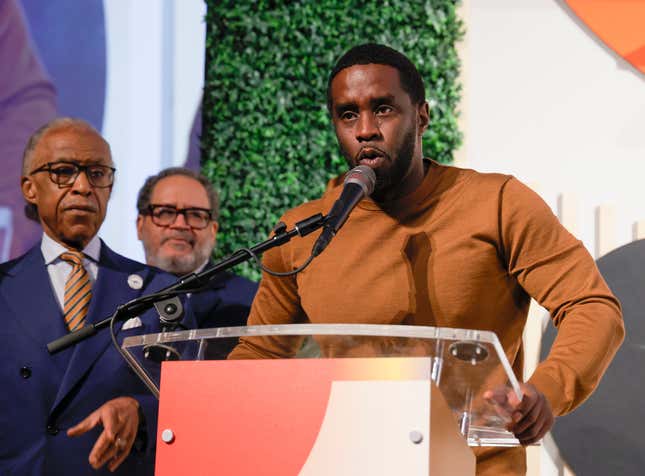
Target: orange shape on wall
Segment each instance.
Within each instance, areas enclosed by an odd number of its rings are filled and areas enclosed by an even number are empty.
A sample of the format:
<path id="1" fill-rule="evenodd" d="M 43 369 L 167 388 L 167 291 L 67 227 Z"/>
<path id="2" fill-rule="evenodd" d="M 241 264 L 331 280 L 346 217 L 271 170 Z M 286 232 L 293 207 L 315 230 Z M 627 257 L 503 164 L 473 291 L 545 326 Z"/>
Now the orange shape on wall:
<path id="1" fill-rule="evenodd" d="M 571 10 L 608 46 L 641 72 L 645 74 L 645 1 L 641 0 L 565 0 Z"/>

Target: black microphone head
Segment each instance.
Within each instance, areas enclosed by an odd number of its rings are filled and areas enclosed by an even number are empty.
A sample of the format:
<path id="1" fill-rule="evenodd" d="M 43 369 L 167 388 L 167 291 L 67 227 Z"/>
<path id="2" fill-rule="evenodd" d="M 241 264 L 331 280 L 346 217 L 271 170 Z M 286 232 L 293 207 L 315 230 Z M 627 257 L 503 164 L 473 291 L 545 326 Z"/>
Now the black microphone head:
<path id="1" fill-rule="evenodd" d="M 363 190 L 366 196 L 370 196 L 374 190 L 376 182 L 376 176 L 373 170 L 369 167 L 365 165 L 359 165 L 350 170 L 345 177 L 344 184 L 355 183 L 359 185 Z"/>

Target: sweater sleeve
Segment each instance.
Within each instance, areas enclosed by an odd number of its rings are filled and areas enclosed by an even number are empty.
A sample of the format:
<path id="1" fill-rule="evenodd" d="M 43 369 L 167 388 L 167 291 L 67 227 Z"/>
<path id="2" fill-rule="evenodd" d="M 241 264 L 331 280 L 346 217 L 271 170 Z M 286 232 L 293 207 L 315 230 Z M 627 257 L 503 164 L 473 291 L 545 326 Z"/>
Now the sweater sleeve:
<path id="1" fill-rule="evenodd" d="M 502 253 L 507 264 L 509 274 L 514 277 L 526 292 L 549 311 L 558 333 L 548 357 L 537 368 L 528 381 L 544 393 L 557 416 L 571 411 L 579 405 L 593 392 L 624 338 L 624 327 L 619 303 L 609 289 L 585 247 L 566 230 L 539 196 L 515 179 L 510 177 L 501 188 L 499 206 L 499 228 Z"/>
<path id="2" fill-rule="evenodd" d="M 306 316 L 300 305 L 300 301 L 296 276 L 289 276 L 279 277 L 263 272 L 261 281 L 249 315 L 247 325 L 268 325 L 300 323 L 306 321 Z M 293 356 L 302 342 L 302 338 L 245 337 L 240 339 L 240 344 L 229 354 L 229 359 L 285 358 Z M 265 253 L 262 260 L 264 266 L 272 271 L 281 272 L 291 271 L 299 266 L 290 262 L 290 249 L 289 244 L 269 250 Z"/>

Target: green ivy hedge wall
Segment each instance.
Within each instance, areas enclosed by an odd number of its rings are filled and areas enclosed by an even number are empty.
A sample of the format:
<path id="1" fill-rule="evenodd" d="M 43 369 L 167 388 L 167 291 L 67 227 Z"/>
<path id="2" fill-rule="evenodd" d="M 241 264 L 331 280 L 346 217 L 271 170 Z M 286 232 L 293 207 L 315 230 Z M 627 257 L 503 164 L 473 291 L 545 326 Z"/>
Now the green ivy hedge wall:
<path id="1" fill-rule="evenodd" d="M 345 162 L 340 155 L 326 107 L 326 80 L 334 63 L 349 47 L 368 42 L 384 43 L 405 53 L 417 66 L 423 76 L 431 109 L 431 125 L 424 137 L 424 154 L 441 162 L 449 162 L 461 139 L 456 120 L 460 89 L 458 81 L 459 65 L 455 44 L 462 37 L 463 26 L 456 14 L 456 2 L 448 0 L 385 0 L 379 1 L 335 0 L 207 0 L 206 76 L 203 100 L 202 169 L 219 190 L 222 206 L 216 258 L 224 257 L 241 247 L 249 247 L 265 239 L 284 211 L 319 196 L 330 178 L 346 170 Z M 257 280 L 261 274 L 255 265 L 246 262 L 236 268 L 235 272 Z"/>

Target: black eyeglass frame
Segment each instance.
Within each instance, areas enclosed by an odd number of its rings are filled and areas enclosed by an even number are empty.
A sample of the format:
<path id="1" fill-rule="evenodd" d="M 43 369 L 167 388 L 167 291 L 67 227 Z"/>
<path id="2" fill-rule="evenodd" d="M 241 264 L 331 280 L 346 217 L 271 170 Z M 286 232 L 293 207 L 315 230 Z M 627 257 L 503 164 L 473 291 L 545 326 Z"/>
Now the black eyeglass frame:
<path id="1" fill-rule="evenodd" d="M 31 175 L 41 172 L 48 172 L 50 180 L 60 188 L 65 188 L 72 187 L 81 172 L 84 172 L 90 184 L 96 188 L 108 188 L 113 186 L 115 176 L 116 168 L 101 164 L 93 164 L 83 165 L 76 162 L 68 161 L 58 161 L 56 162 L 49 162 L 30 172 Z M 75 167 L 76 171 L 69 183 L 60 183 L 54 179 L 54 175 L 52 172 L 52 167 L 57 165 L 67 165 Z M 99 185 L 95 184 L 92 175 L 88 173 L 88 169 L 93 167 L 98 167 L 112 171 L 111 172 L 111 180 L 109 185 Z"/>
<path id="2" fill-rule="evenodd" d="M 184 220 L 188 226 L 194 229 L 199 230 L 205 229 L 213 220 L 213 215 L 211 210 L 206 208 L 196 207 L 178 208 L 169 205 L 155 204 L 150 204 L 141 214 L 149 216 L 154 224 L 161 227 L 169 227 L 175 222 L 180 214 L 184 216 Z M 155 220 L 159 218 L 155 216 L 154 211 L 160 208 L 168 210 L 173 210 L 175 213 L 175 217 L 166 224 L 159 223 Z M 189 222 L 188 212 L 195 211 L 204 212 L 207 216 L 204 226 L 195 226 Z"/>

